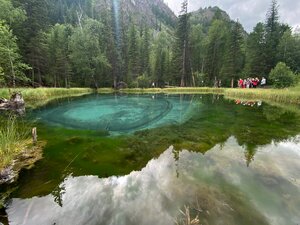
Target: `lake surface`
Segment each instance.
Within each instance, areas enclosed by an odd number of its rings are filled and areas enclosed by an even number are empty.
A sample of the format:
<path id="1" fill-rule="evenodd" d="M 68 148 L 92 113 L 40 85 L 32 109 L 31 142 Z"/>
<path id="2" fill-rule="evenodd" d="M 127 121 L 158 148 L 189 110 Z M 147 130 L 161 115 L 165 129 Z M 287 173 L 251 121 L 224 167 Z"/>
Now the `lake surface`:
<path id="1" fill-rule="evenodd" d="M 79 98 L 66 99 L 53 102 L 46 106 L 28 113 L 28 120 L 33 121 L 38 128 L 39 139 L 47 141 L 44 151 L 44 158 L 31 170 L 23 170 L 17 183 L 6 186 L 0 186 L 2 193 L 11 192 L 10 197 L 1 213 L 0 221 L 4 223 L 34 225 L 83 224 L 148 225 L 152 224 L 165 225 L 182 224 L 187 212 L 193 218 L 198 217 L 201 224 L 257 224 L 300 225 L 300 116 L 298 107 L 273 106 L 260 102 L 248 102 L 237 100 L 226 100 L 221 96 L 203 95 L 90 95 Z"/>

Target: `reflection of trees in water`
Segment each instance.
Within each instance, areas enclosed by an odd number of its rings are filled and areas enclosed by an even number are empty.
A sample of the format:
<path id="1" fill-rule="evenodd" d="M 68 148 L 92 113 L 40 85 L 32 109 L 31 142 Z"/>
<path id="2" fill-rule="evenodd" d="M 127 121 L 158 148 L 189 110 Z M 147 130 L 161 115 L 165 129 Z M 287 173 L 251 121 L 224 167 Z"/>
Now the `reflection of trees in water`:
<path id="1" fill-rule="evenodd" d="M 156 129 L 149 130 L 146 132 L 137 132 L 135 136 L 130 139 L 131 147 L 138 151 L 141 147 L 134 144 L 136 142 L 141 143 L 137 140 L 145 141 L 152 144 L 146 146 L 142 146 L 143 152 L 147 151 L 158 154 L 164 150 L 170 145 L 174 145 L 176 149 L 186 149 L 204 153 L 209 150 L 217 144 L 223 144 L 229 137 L 234 136 L 237 140 L 238 144 L 245 147 L 245 159 L 248 166 L 254 159 L 257 147 L 275 142 L 283 141 L 300 133 L 300 119 L 296 114 L 289 111 L 265 104 L 260 107 L 246 107 L 241 105 L 237 105 L 222 98 L 208 95 L 202 95 L 193 99 L 194 102 L 205 103 L 200 104 L 196 114 L 188 121 L 181 125 L 172 125 Z"/>

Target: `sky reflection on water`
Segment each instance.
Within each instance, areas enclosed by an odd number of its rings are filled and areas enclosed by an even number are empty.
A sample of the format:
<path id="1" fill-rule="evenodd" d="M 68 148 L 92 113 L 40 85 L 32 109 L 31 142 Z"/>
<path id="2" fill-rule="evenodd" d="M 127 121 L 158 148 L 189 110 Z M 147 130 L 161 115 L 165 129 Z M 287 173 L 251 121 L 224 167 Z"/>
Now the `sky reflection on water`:
<path id="1" fill-rule="evenodd" d="M 245 158 L 246 149 L 238 144 L 234 137 L 230 137 L 224 144 L 215 146 L 204 155 L 184 150 L 177 152 L 172 146 L 156 159 L 152 159 L 141 171 L 132 172 L 128 175 L 119 177 L 99 178 L 95 176 L 68 177 L 60 186 L 59 191 L 43 197 L 34 197 L 30 199 L 13 198 L 6 211 L 11 225 L 23 224 L 27 225 L 78 224 L 152 225 L 152 224 L 163 225 L 174 224 L 174 220 L 180 215 L 179 210 L 188 205 L 193 209 L 197 203 L 200 210 L 199 217 L 202 224 L 250 224 L 295 225 L 300 223 L 300 143 L 300 136 L 289 140 L 258 147 L 255 157 L 248 168 Z"/>

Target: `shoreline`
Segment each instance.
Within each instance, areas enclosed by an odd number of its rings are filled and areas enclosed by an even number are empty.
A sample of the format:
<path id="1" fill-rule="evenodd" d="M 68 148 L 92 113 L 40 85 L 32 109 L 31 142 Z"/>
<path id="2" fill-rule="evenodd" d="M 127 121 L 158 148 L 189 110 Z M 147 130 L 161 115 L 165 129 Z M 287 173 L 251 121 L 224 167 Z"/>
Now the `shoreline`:
<path id="1" fill-rule="evenodd" d="M 95 91 L 94 89 L 86 88 L 72 88 L 68 89 L 64 88 L 18 88 L 14 90 L 10 89 L 11 92 L 17 91 L 22 93 L 27 107 L 33 108 L 41 106 L 45 104 L 54 99 L 68 97 L 72 97 L 84 95 L 94 93 L 114 93 L 116 92 L 132 94 L 134 93 L 151 94 L 157 94 L 161 93 L 166 94 L 218 94 L 226 96 L 224 97 L 237 98 L 241 98 L 251 100 L 255 100 L 270 101 L 280 103 L 296 104 L 300 104 L 300 88 L 274 89 L 269 88 L 267 89 L 262 88 L 252 89 L 226 88 L 195 87 L 168 87 L 166 88 L 132 88 L 117 90 L 110 88 L 100 88 Z M 0 88 L 0 97 L 9 98 L 9 88 Z"/>

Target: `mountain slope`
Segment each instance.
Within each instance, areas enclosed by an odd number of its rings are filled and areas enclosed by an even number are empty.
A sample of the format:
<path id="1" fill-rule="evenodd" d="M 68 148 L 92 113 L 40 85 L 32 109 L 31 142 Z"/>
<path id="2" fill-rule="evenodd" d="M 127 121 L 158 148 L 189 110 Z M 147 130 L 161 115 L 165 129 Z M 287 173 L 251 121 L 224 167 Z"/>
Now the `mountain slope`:
<path id="1" fill-rule="evenodd" d="M 169 27 L 174 27 L 176 23 L 177 18 L 171 9 L 161 0 L 115 0 L 111 1 L 103 0 L 96 0 L 95 3 L 96 7 L 96 11 L 99 13 L 103 7 L 112 8 L 116 7 L 118 15 L 122 15 L 124 22 L 133 22 L 137 24 L 146 24 L 156 29 L 161 23 Z"/>
<path id="2" fill-rule="evenodd" d="M 192 12 L 191 13 L 191 18 L 190 20 L 192 25 L 200 24 L 204 27 L 203 28 L 204 33 L 207 33 L 212 23 L 214 18 L 220 19 L 229 23 L 230 24 L 232 24 L 236 21 L 233 21 L 227 13 L 227 12 L 223 10 L 216 6 L 212 7 L 200 8 L 199 10 Z M 243 32 L 245 36 L 247 33 L 244 29 Z"/>

